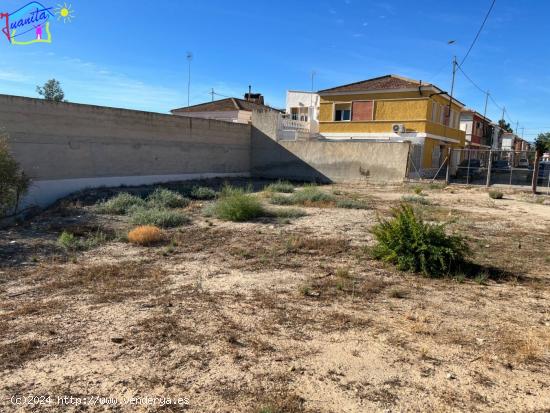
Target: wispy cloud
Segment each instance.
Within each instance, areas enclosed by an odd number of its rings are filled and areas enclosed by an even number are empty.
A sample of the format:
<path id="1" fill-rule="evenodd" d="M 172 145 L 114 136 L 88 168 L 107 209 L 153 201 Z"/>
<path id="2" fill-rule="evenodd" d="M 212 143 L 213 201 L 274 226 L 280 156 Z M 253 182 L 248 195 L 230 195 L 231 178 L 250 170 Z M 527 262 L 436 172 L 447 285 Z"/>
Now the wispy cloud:
<path id="1" fill-rule="evenodd" d="M 29 80 L 28 76 L 26 76 L 19 71 L 3 69 L 0 73 L 0 81 L 15 82 L 22 83 L 20 82 L 25 82 Z"/>

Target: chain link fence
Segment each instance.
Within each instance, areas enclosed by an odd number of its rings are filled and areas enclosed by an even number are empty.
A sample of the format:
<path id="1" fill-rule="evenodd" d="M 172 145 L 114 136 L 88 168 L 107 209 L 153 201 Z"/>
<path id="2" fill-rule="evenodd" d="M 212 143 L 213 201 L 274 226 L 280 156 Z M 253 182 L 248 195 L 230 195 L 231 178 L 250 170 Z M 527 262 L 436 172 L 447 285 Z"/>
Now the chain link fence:
<path id="1" fill-rule="evenodd" d="M 409 180 L 441 181 L 450 183 L 485 186 L 499 185 L 531 187 L 535 166 L 535 151 L 496 150 L 482 149 L 461 149 L 439 150 L 435 149 L 432 153 L 432 162 L 428 168 L 423 160 L 424 154 L 422 145 L 412 145 L 409 155 L 409 161 L 408 176 Z M 550 161 L 539 162 L 539 169 L 537 181 L 537 186 L 539 191 L 550 194 Z"/>

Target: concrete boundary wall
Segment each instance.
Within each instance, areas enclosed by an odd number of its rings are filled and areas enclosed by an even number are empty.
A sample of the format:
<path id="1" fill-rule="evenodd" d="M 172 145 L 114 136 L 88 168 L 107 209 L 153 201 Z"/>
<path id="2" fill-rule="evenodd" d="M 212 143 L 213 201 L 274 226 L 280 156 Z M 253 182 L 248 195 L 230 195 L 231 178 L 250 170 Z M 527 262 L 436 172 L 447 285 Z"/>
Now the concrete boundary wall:
<path id="1" fill-rule="evenodd" d="M 0 127 L 8 134 L 10 149 L 22 168 L 34 181 L 25 203 L 45 206 L 65 195 L 87 187 L 147 184 L 190 179 L 237 176 L 250 176 L 250 126 L 214 120 L 183 117 L 138 111 L 68 103 L 58 103 L 23 97 L 0 95 Z"/>
<path id="2" fill-rule="evenodd" d="M 388 183 L 403 182 L 406 177 L 408 159 L 410 146 L 410 142 L 375 142 L 351 140 L 341 141 L 308 140 L 288 141 L 276 141 L 274 122 L 270 113 L 253 113 L 251 161 L 251 172 L 252 176 L 277 179 L 282 178 L 326 182 L 349 182 L 360 181 L 376 183 Z"/>

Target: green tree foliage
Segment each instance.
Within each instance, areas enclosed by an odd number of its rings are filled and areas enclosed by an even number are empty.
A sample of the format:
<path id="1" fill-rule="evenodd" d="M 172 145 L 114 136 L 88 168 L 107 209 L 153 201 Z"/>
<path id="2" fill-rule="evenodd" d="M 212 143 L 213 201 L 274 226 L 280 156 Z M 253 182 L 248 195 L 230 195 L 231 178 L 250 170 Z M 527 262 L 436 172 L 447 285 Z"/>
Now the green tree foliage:
<path id="1" fill-rule="evenodd" d="M 504 119 L 500 119 L 498 122 L 498 126 L 503 130 L 506 132 L 513 132 L 513 130 L 510 124 L 505 121 Z"/>
<path id="2" fill-rule="evenodd" d="M 535 148 L 541 157 L 544 152 L 550 152 L 550 132 L 546 132 L 548 133 L 543 133 L 539 134 L 535 141 Z"/>
<path id="3" fill-rule="evenodd" d="M 30 180 L 20 169 L 18 164 L 9 152 L 8 148 L 7 137 L 0 135 L 0 217 L 5 216 L 17 211 L 18 204 L 21 198 L 29 188 Z"/>
<path id="4" fill-rule="evenodd" d="M 38 86 L 36 88 L 37 93 L 41 96 L 46 100 L 51 101 L 60 102 L 64 101 L 65 94 L 61 87 L 60 82 L 55 79 L 49 79 L 42 87 Z"/>

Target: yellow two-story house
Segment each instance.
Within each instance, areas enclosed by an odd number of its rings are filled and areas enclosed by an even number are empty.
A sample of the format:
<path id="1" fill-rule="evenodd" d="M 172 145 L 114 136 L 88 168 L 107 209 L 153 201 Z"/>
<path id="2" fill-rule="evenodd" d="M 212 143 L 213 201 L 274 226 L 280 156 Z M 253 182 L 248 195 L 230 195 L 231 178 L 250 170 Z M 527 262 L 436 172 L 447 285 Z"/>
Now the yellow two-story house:
<path id="1" fill-rule="evenodd" d="M 319 91 L 320 100 L 319 119 L 319 132 L 321 138 L 333 140 L 352 139 L 383 141 L 410 141 L 413 145 L 412 161 L 418 169 L 438 168 L 444 161 L 449 147 L 465 147 L 465 133 L 459 127 L 460 113 L 464 105 L 434 85 L 394 75 L 384 76 Z"/>

